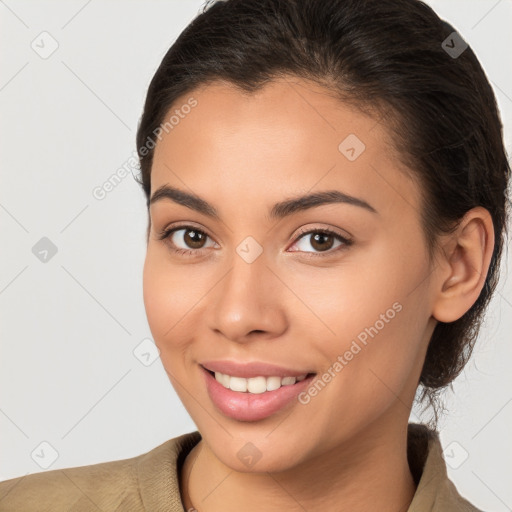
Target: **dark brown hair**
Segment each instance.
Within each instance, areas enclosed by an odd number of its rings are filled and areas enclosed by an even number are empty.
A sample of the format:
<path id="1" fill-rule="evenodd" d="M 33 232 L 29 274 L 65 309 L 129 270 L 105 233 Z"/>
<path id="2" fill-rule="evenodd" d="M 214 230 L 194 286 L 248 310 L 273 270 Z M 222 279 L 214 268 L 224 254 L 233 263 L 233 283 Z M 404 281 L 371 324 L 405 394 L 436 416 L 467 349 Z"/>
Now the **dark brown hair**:
<path id="1" fill-rule="evenodd" d="M 431 257 L 439 234 L 453 229 L 469 209 L 480 205 L 490 212 L 494 224 L 495 246 L 484 287 L 476 302 L 459 320 L 449 323 L 438 322 L 430 342 L 419 383 L 424 387 L 420 398 L 435 406 L 438 402 L 438 393 L 460 373 L 470 356 L 478 334 L 484 311 L 496 286 L 507 216 L 507 190 L 510 168 L 503 144 L 502 126 L 493 91 L 475 55 L 450 24 L 440 19 L 430 7 L 418 0 L 229 0 L 207 3 L 200 14 L 188 25 L 165 55 L 150 84 L 137 134 L 137 142 L 141 171 L 140 181 L 149 204 L 153 149 L 147 149 L 172 106 L 178 98 L 214 81 L 224 81 L 250 94 L 276 78 L 297 77 L 311 80 L 325 87 L 343 101 L 350 101 L 363 110 L 380 112 L 392 132 L 395 148 L 420 185 L 423 197 L 422 222 Z"/>

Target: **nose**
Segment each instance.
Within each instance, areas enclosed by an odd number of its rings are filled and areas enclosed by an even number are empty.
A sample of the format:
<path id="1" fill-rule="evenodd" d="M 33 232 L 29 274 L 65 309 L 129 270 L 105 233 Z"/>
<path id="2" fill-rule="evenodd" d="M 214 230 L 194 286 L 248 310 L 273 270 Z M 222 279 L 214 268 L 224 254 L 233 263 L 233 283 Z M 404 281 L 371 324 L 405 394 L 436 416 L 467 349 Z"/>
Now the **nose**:
<path id="1" fill-rule="evenodd" d="M 276 272 L 268 266 L 266 258 L 262 255 L 250 264 L 236 253 L 233 258 L 231 267 L 215 288 L 215 292 L 210 295 L 211 307 L 206 308 L 208 319 L 209 328 L 227 339 L 239 343 L 244 343 L 257 338 L 269 339 L 282 335 L 286 330 L 288 325 L 285 305 L 286 301 L 286 290 L 284 285 L 276 276 Z"/>

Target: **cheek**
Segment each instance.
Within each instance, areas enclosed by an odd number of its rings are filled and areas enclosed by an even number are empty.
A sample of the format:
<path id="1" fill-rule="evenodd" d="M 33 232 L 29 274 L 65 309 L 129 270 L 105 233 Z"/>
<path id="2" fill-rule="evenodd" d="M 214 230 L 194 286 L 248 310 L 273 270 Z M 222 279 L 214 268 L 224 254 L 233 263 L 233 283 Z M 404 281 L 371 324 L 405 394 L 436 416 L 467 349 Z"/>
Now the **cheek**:
<path id="1" fill-rule="evenodd" d="M 160 358 L 165 371 L 182 403 L 190 405 L 190 391 L 194 385 L 191 376 L 192 363 L 189 351 L 191 340 L 190 333 L 194 333 L 194 315 L 204 291 L 193 286 L 193 282 L 188 274 L 176 266 L 172 267 L 167 258 L 159 249 L 149 247 L 147 252 L 143 270 L 143 296 L 148 323 L 155 343 L 160 352 Z M 196 389 L 193 395 L 198 394 Z"/>
<path id="2" fill-rule="evenodd" d="M 175 287 L 169 288 L 169 275 L 162 274 L 160 266 L 151 248 L 148 248 L 144 264 L 143 273 L 143 296 L 146 313 L 149 325 L 155 341 L 158 345 L 161 341 L 165 330 L 169 328 L 169 324 L 165 320 L 169 312 L 170 297 L 165 290 L 175 290 Z"/>
<path id="3" fill-rule="evenodd" d="M 310 331 L 315 324 L 321 335 L 316 337 L 317 340 L 325 340 L 325 348 L 342 349 L 347 341 L 358 337 L 363 341 L 372 334 L 383 338 L 386 332 L 395 334 L 399 326 L 404 324 L 404 318 L 408 317 L 405 323 L 410 326 L 415 314 L 421 314 L 420 307 L 414 303 L 422 299 L 419 293 L 411 293 L 428 275 L 427 263 L 420 253 L 413 256 L 401 250 L 396 250 L 394 243 L 386 243 L 367 251 L 347 255 L 335 268 L 290 268 L 286 280 L 294 283 L 294 291 L 309 308 L 313 314 L 304 319 L 304 305 L 300 309 L 301 315 L 296 321 L 308 322 Z"/>
<path id="4" fill-rule="evenodd" d="M 302 319 L 303 329 L 311 333 L 309 339 L 314 340 L 315 348 L 324 363 L 323 370 L 334 376 L 324 389 L 329 388 L 317 402 L 319 410 L 329 411 L 326 415 L 346 416 L 347 411 L 357 415 L 373 415 L 387 407 L 401 393 L 408 394 L 414 385 L 414 376 L 423 357 L 425 331 L 429 317 L 428 297 L 424 290 L 427 285 L 428 263 L 420 249 L 414 253 L 396 243 L 383 245 L 362 257 L 346 260 L 338 269 L 322 276 L 318 273 L 314 289 L 310 275 L 295 273 L 296 292 L 322 322 L 307 323 Z M 317 332 L 322 332 L 321 336 L 312 334 L 315 323 Z M 336 404 L 335 408 L 328 407 L 330 403 Z M 421 239 L 417 246 L 421 248 Z"/>
<path id="5" fill-rule="evenodd" d="M 174 349 L 179 349 L 182 344 L 181 335 L 188 326 L 188 319 L 187 314 L 199 299 L 198 286 L 194 287 L 193 282 L 178 266 L 173 269 L 159 249 L 148 247 L 143 270 L 143 295 L 147 319 L 155 342 L 164 357 L 165 353 Z"/>

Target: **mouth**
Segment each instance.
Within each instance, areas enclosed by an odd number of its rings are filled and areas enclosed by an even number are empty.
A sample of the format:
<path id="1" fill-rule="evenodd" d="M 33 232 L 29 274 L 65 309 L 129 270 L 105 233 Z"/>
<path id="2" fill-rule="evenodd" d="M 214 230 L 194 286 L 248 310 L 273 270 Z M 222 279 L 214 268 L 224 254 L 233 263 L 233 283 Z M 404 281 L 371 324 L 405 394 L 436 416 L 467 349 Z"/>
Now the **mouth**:
<path id="1" fill-rule="evenodd" d="M 312 377 L 317 373 L 306 373 L 295 376 L 258 376 L 247 378 L 235 376 L 220 372 L 215 372 L 202 367 L 207 372 L 219 383 L 226 388 L 236 392 L 243 393 L 260 394 L 277 390 L 284 386 L 290 386 Z"/>
<path id="2" fill-rule="evenodd" d="M 290 407 L 303 407 L 297 398 L 299 394 L 309 387 L 316 373 L 312 372 L 295 376 L 267 376 L 259 375 L 247 378 L 216 372 L 199 365 L 204 378 L 207 392 L 215 408 L 225 416 L 234 420 L 247 422 L 262 420 Z"/>

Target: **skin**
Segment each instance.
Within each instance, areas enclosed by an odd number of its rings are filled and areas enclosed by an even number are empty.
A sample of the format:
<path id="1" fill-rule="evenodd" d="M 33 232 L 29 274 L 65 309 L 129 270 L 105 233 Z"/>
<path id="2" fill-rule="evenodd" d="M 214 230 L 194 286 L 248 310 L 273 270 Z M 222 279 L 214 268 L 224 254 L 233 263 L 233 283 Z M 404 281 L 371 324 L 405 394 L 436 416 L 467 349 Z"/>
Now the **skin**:
<path id="1" fill-rule="evenodd" d="M 406 457 L 407 424 L 429 340 L 437 321 L 454 321 L 472 306 L 483 286 L 494 243 L 491 215 L 483 208 L 471 209 L 453 234 L 442 237 L 435 259 L 430 262 L 420 219 L 420 186 L 410 178 L 394 150 L 387 126 L 333 98 L 324 88 L 298 78 L 273 81 L 255 94 L 243 94 L 229 84 L 218 82 L 197 89 L 172 106 L 178 107 L 192 95 L 199 104 L 157 143 L 153 160 L 151 192 L 166 184 L 200 196 L 218 210 L 222 220 L 215 220 L 165 198 L 150 206 L 150 228 L 143 276 L 145 305 L 149 324 L 164 366 L 175 389 L 203 438 L 187 457 L 179 477 L 184 506 L 202 511 L 371 510 L 377 501 L 382 512 L 406 510 L 416 491 Z M 210 401 L 198 362 L 217 359 L 263 361 L 322 374 L 349 349 L 353 340 L 397 302 L 403 307 L 321 391 L 305 405 L 296 401 L 262 421 L 241 422 L 223 415 Z M 302 194 L 335 189 L 367 201 L 378 213 L 350 204 L 335 203 L 308 209 L 277 221 L 266 217 L 273 204 Z M 354 241 L 342 250 L 335 236 L 332 248 L 325 251 L 314 244 L 313 235 L 296 236 L 301 228 L 311 229 L 331 228 Z M 203 248 L 185 243 L 182 230 L 165 240 L 158 240 L 157 232 L 178 223 L 191 224 L 208 235 Z M 263 247 L 263 253 L 250 265 L 236 253 L 237 246 L 250 235 Z M 337 147 L 350 134 L 355 134 L 367 147 L 355 161 L 348 160 Z M 249 469 L 236 455 L 249 441 L 261 452 L 261 459 Z M 196 251 L 192 256 L 173 253 L 172 244 Z"/>

